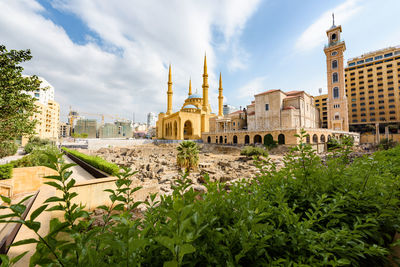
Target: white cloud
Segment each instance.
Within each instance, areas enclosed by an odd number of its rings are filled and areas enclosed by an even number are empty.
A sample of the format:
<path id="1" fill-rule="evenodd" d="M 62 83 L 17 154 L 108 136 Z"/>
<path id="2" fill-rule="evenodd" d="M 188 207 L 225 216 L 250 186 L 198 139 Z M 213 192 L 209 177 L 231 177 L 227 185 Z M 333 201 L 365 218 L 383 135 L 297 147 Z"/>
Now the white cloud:
<path id="1" fill-rule="evenodd" d="M 223 35 L 224 41 L 228 46 L 240 36 L 247 20 L 255 12 L 260 0 L 242 1 L 237 0 L 209 1 L 160 1 L 154 0 L 138 1 L 122 0 L 117 2 L 105 0 L 60 0 L 53 2 L 53 7 L 63 12 L 69 12 L 78 17 L 102 40 L 100 45 L 90 36 L 85 36 L 87 43 L 83 45 L 73 43 L 63 28 L 43 17 L 44 8 L 32 0 L 15 0 L 11 1 L 0 1 L 0 34 L 5 45 L 10 49 L 22 49 L 31 48 L 34 59 L 25 65 L 25 74 L 38 74 L 50 82 L 55 88 L 56 98 L 62 106 L 62 113 L 66 114 L 70 105 L 82 111 L 121 115 L 130 118 L 135 111 L 137 118 L 144 120 L 146 113 L 152 111 L 165 111 L 166 99 L 167 65 L 172 62 L 174 89 L 174 109 L 179 108 L 187 94 L 187 86 L 190 75 L 192 79 L 192 86 L 201 92 L 203 57 L 206 50 L 210 81 L 210 102 L 215 108 L 218 83 L 214 70 L 218 60 L 215 54 L 213 44 L 213 31 L 217 30 Z M 242 63 L 238 61 L 236 65 L 240 67 Z M 238 46 L 237 50 L 243 49 Z"/>
<path id="2" fill-rule="evenodd" d="M 251 100 L 254 100 L 254 95 L 268 90 L 267 88 L 266 90 L 266 82 L 268 78 L 267 76 L 260 76 L 251 80 L 244 85 L 237 89 L 236 90 L 236 98 L 242 103 L 246 105 L 249 104 Z"/>
<path id="3" fill-rule="evenodd" d="M 335 24 L 338 25 L 345 23 L 362 9 L 361 2 L 360 0 L 346 0 L 345 2 L 339 5 L 333 9 L 325 12 L 312 24 L 302 33 L 295 43 L 295 51 L 300 52 L 305 52 L 321 46 L 327 39 L 325 31 L 332 26 L 332 13 L 336 14 L 335 15 Z"/>

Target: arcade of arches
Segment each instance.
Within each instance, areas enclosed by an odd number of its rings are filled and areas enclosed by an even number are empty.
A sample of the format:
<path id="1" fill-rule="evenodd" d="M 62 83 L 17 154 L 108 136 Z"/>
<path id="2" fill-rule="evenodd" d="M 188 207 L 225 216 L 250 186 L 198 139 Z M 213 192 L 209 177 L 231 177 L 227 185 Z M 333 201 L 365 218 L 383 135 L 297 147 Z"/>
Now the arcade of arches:
<path id="1" fill-rule="evenodd" d="M 289 130 L 263 131 L 237 131 L 214 133 L 203 133 L 202 138 L 204 143 L 229 144 L 237 144 L 241 145 L 252 144 L 267 144 L 275 140 L 279 144 L 295 145 L 299 143 L 299 141 L 295 134 L 300 134 L 300 129 L 291 129 Z M 308 143 L 315 144 L 323 144 L 332 138 L 336 138 L 342 135 L 351 135 L 353 138 L 355 143 L 359 144 L 360 137 L 358 133 L 341 132 L 328 129 L 305 129 L 309 136 L 304 140 Z"/>

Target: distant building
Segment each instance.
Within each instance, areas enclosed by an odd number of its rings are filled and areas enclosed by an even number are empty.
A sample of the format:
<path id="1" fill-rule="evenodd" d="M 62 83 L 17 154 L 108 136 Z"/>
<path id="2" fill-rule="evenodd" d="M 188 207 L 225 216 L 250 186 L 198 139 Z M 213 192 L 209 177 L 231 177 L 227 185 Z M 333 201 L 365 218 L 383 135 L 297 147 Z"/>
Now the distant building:
<path id="1" fill-rule="evenodd" d="M 97 120 L 93 119 L 79 119 L 76 123 L 75 127 L 74 128 L 74 133 L 79 134 L 85 133 L 88 134 L 88 138 L 96 138 L 97 136 Z"/>
<path id="2" fill-rule="evenodd" d="M 157 118 L 155 113 L 151 112 L 147 114 L 147 126 L 150 127 L 154 127 L 156 126 L 156 122 Z"/>
<path id="3" fill-rule="evenodd" d="M 232 113 L 239 110 L 239 109 L 231 105 L 227 104 L 223 105 L 223 114 L 224 116 L 228 114 Z"/>
<path id="4" fill-rule="evenodd" d="M 147 125 L 147 123 L 134 123 L 133 128 L 134 132 L 146 132 L 148 128 Z"/>
<path id="5" fill-rule="evenodd" d="M 70 135 L 70 125 L 64 122 L 63 122 L 59 124 L 59 138 L 63 138 L 71 136 Z"/>
<path id="6" fill-rule="evenodd" d="M 48 101 L 54 101 L 54 93 L 55 91 L 53 86 L 43 78 L 42 77 L 38 77 L 41 82 L 40 90 L 39 88 L 38 90 L 31 92 L 27 92 L 27 94 L 32 96 L 33 97 L 40 103 L 44 105 L 47 105 Z"/>
<path id="7" fill-rule="evenodd" d="M 26 94 L 30 95 L 36 99 L 35 104 L 37 107 L 37 113 L 34 114 L 31 119 L 38 120 L 35 129 L 35 136 L 46 139 L 57 140 L 59 136 L 59 116 L 60 108 L 58 103 L 54 99 L 54 87 L 43 78 L 39 76 L 39 80 L 42 82 L 40 88 L 33 92 L 26 92 Z M 25 141 L 22 142 L 25 143 Z"/>
<path id="8" fill-rule="evenodd" d="M 100 126 L 99 129 L 99 138 L 116 138 L 118 134 L 118 127 L 113 123 L 105 123 L 105 124 Z"/>
<path id="9" fill-rule="evenodd" d="M 118 137 L 126 138 L 130 138 L 133 136 L 133 132 L 132 128 L 131 123 L 130 121 L 116 121 L 115 124 L 118 130 Z"/>

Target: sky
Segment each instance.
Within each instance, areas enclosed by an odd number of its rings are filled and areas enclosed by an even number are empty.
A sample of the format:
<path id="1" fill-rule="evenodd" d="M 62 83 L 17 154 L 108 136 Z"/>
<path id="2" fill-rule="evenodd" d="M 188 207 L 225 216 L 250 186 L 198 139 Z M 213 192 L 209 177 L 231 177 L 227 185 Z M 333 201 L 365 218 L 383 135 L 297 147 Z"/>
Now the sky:
<path id="1" fill-rule="evenodd" d="M 326 92 L 326 65 L 323 47 L 327 40 L 326 31 L 332 24 L 332 12 L 335 12 L 335 25 L 342 25 L 342 37 L 346 43 L 345 60 L 373 50 L 400 45 L 400 22 L 398 18 L 399 0 L 304 0 L 145 0 L 0 0 L 0 43 L 6 45 L 7 49 L 31 49 L 33 60 L 24 64 L 24 74 L 41 76 L 55 88 L 55 100 L 60 103 L 62 121 L 66 121 L 70 107 L 79 112 L 106 114 L 145 122 L 147 112 L 166 112 L 168 65 L 172 64 L 173 96 L 173 111 L 179 110 L 187 97 L 189 81 L 191 77 L 193 91 L 202 94 L 203 59 L 206 52 L 209 78 L 209 99 L 213 112 L 217 113 L 218 78 L 221 71 L 224 91 L 224 103 L 243 108 L 253 100 L 254 94 L 272 89 L 279 89 L 283 91 L 302 90 L 316 96 L 320 87 Z"/>

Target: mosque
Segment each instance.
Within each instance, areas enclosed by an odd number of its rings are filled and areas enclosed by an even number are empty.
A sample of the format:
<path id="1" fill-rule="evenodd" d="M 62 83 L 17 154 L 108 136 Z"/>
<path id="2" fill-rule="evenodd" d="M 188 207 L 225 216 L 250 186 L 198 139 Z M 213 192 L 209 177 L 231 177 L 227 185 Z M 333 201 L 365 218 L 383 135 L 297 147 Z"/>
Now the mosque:
<path id="1" fill-rule="evenodd" d="M 168 86 L 167 95 L 167 113 L 163 112 L 159 113 L 156 125 L 157 133 L 156 132 L 157 139 L 178 140 L 190 140 L 201 139 L 202 133 L 205 132 L 209 132 L 209 126 L 210 118 L 217 117 L 223 117 L 223 98 L 222 79 L 220 74 L 219 86 L 218 107 L 219 105 L 218 115 L 211 113 L 211 108 L 208 99 L 208 92 L 209 88 L 208 81 L 207 66 L 206 55 L 204 61 L 204 68 L 202 89 L 203 89 L 202 96 L 197 94 L 192 94 L 191 81 L 189 81 L 189 88 L 188 97 L 183 104 L 181 109 L 177 112 L 173 112 L 172 107 L 172 100 L 173 96 L 171 70 L 171 66 L 169 66 Z"/>

